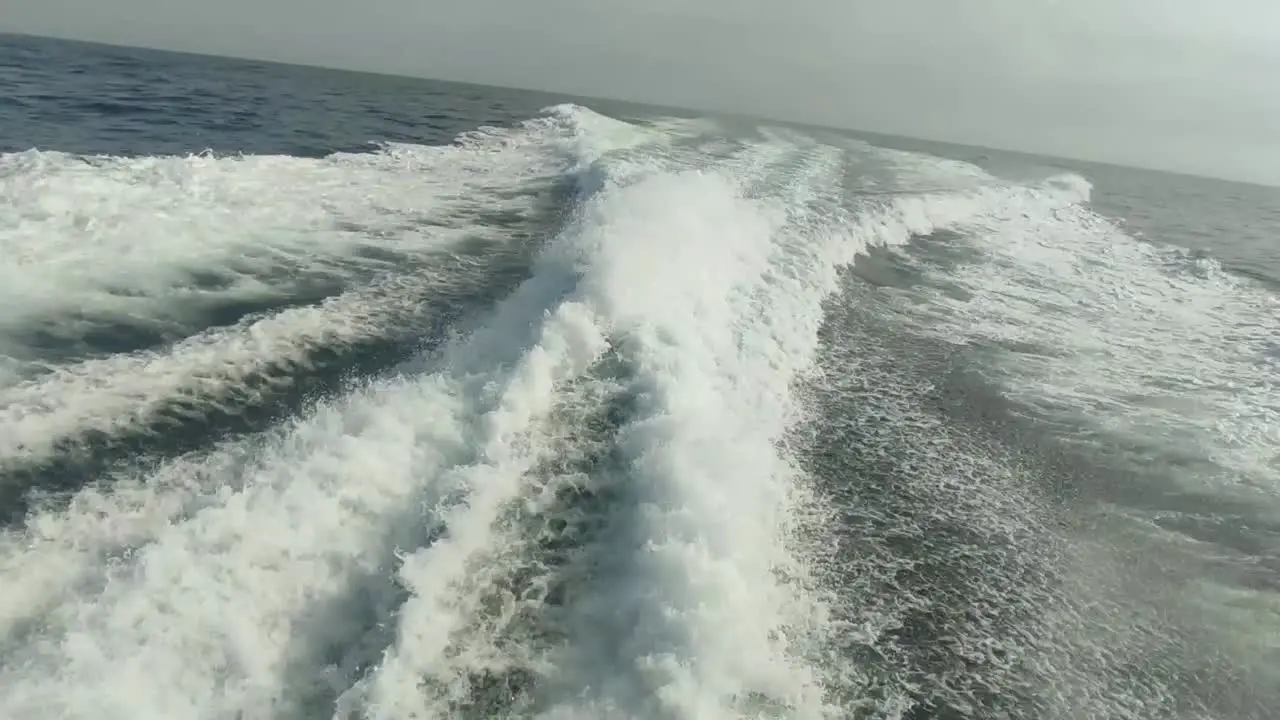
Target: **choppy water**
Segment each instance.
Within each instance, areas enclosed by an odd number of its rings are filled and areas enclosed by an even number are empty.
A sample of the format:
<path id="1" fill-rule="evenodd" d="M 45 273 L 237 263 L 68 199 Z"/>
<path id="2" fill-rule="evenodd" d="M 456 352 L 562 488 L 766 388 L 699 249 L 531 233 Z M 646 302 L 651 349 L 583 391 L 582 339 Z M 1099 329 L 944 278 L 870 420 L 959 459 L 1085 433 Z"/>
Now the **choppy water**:
<path id="1" fill-rule="evenodd" d="M 54 718 L 1261 718 L 1280 717 L 1280 349 L 1275 245 L 1280 191 L 901 140 L 517 92 L 8 37 L 0 38 L 0 718 Z"/>

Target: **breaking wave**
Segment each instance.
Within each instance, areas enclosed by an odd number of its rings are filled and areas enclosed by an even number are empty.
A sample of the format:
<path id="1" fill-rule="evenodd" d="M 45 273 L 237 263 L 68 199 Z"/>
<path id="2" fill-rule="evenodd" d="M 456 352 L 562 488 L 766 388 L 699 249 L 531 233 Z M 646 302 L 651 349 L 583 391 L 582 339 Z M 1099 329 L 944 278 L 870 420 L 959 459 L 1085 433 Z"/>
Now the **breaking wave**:
<path id="1" fill-rule="evenodd" d="M 1046 251 L 1019 228 L 1073 227 L 1105 261 L 1124 254 L 1130 291 L 1161 283 L 1151 251 L 1127 238 L 1091 234 L 1090 183 L 1071 174 L 1017 186 L 968 167 L 940 166 L 928 191 L 866 192 L 856 179 L 897 166 L 927 175 L 929 159 L 767 130 L 729 138 L 708 122 L 626 123 L 566 104 L 512 128 L 483 128 L 441 147 L 398 145 L 324 158 L 216 157 L 89 158 L 36 151 L 0 156 L 0 303 L 0 499 L 8 518 L 0 543 L 0 713 L 7 717 L 664 718 L 914 717 L 912 707 L 979 716 L 1087 709 L 1120 718 L 1136 698 L 1177 710 L 1175 678 L 1145 678 L 1126 688 L 1083 670 L 1054 678 L 1044 669 L 1089 661 L 1061 628 L 1082 632 L 1070 541 L 1034 469 L 941 421 L 874 337 L 840 324 L 859 307 L 906 314 L 944 345 L 998 324 L 1003 338 L 1041 346 L 1086 332 L 1081 318 L 1040 323 L 1010 284 L 1068 272 L 1031 253 L 1087 253 L 1065 241 Z M 909 268 L 913 242 L 952 232 L 997 258 L 924 271 L 939 274 L 930 302 L 851 295 L 848 269 L 877 248 L 898 248 Z M 1052 354 L 1009 375 L 1015 397 L 1034 382 L 1084 384 Z M 1243 297 L 1194 277 L 1173 281 L 1179 297 Z M 1121 335 L 1151 314 L 1112 320 Z M 1110 357 L 1112 372 L 1130 371 L 1126 356 Z M 1264 460 L 1236 453 L 1243 473 Z"/>

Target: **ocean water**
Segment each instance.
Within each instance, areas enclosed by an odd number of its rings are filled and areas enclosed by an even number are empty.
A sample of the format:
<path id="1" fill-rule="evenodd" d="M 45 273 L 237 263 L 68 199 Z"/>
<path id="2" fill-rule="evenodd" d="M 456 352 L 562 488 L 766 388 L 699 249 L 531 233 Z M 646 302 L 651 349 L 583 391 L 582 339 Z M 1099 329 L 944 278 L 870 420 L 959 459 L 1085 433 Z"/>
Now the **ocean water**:
<path id="1" fill-rule="evenodd" d="M 1258 719 L 1280 717 L 1280 190 L 773 122 L 477 87 L 5 36 L 0 38 L 0 717 L 29 719 L 810 718 Z"/>

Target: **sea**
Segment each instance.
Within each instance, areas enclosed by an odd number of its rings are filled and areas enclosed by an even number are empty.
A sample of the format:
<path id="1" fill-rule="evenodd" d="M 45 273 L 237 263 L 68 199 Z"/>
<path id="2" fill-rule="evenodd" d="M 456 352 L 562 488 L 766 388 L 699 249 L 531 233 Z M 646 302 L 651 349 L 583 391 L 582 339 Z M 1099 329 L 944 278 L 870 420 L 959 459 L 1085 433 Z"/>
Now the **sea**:
<path id="1" fill-rule="evenodd" d="M 1280 716 L 1280 189 L 751 118 L 468 85 L 0 35 L 0 718 L 31 720 L 811 719 L 1258 720 Z"/>

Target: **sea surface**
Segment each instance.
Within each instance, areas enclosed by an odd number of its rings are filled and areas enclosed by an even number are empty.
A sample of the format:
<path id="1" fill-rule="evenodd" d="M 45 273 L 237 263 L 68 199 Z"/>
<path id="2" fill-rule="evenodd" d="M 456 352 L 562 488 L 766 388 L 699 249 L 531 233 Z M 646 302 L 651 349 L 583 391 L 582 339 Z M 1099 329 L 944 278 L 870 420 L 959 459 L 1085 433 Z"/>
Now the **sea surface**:
<path id="1" fill-rule="evenodd" d="M 1280 190 L 767 121 L 506 90 L 0 35 L 0 718 L 179 720 L 500 718 L 694 720 L 729 718 L 1242 720 L 1280 718 Z"/>

